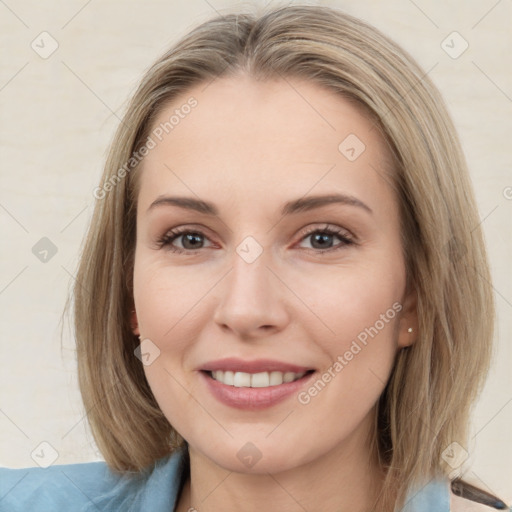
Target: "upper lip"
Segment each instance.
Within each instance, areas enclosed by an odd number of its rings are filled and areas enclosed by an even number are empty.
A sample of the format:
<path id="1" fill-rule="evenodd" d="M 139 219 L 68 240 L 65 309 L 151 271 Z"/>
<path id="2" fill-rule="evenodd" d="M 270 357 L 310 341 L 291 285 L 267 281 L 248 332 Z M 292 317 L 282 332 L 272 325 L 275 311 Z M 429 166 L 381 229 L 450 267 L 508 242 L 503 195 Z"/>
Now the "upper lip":
<path id="1" fill-rule="evenodd" d="M 236 358 L 224 358 L 206 363 L 198 369 L 205 371 L 215 371 L 219 370 L 226 371 L 238 371 L 246 373 L 253 373 L 277 371 L 285 373 L 288 372 L 299 373 L 306 372 L 313 369 L 312 368 L 269 359 L 261 359 L 249 361 Z"/>

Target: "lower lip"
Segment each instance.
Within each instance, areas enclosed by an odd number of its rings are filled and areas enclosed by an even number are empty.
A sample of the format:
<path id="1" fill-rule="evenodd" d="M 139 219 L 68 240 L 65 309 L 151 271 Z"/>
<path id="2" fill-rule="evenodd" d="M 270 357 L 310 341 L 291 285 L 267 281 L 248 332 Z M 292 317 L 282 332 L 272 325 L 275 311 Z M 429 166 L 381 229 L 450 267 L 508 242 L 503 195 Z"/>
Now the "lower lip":
<path id="1" fill-rule="evenodd" d="M 312 372 L 295 381 L 278 385 L 261 388 L 237 387 L 224 384 L 212 378 L 205 371 L 200 371 L 200 376 L 205 382 L 209 390 L 220 402 L 231 407 L 248 410 L 261 410 L 272 406 L 295 394 L 311 380 L 316 372 Z"/>

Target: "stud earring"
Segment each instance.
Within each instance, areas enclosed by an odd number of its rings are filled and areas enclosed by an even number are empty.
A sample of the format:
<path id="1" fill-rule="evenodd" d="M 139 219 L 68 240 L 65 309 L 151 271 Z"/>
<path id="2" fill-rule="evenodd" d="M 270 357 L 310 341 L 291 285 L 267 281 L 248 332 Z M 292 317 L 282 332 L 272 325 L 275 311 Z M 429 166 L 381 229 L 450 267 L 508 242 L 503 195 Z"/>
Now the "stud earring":
<path id="1" fill-rule="evenodd" d="M 413 328 L 411 327 L 409 327 L 407 332 L 410 333 L 414 332 L 413 331 Z"/>

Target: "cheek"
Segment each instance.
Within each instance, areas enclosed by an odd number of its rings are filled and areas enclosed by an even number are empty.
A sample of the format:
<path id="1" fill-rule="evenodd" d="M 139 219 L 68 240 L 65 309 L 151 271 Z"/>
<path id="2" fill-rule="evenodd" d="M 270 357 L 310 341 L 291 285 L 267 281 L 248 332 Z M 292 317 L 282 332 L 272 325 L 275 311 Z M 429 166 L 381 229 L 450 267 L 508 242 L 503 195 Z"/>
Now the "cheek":
<path id="1" fill-rule="evenodd" d="M 312 311 L 318 312 L 318 317 L 307 315 L 311 320 L 304 324 L 308 330 L 308 337 L 316 342 L 326 355 L 325 365 L 322 369 L 324 380 L 330 382 L 326 387 L 332 390 L 325 395 L 333 393 L 332 400 L 338 404 L 361 401 L 359 405 L 363 408 L 374 402 L 382 391 L 389 377 L 397 349 L 397 335 L 396 328 L 402 305 L 400 301 L 403 290 L 403 276 L 401 267 L 398 263 L 394 268 L 384 264 L 368 267 L 340 269 L 328 272 L 329 276 L 317 276 L 314 287 L 309 288 L 306 295 Z M 344 400 L 339 400 L 339 392 L 343 396 Z M 305 288 L 307 282 L 301 281 Z"/>
<path id="2" fill-rule="evenodd" d="M 299 272 L 294 277 L 295 289 L 302 296 L 311 313 L 308 317 L 317 334 L 321 332 L 327 334 L 326 340 L 331 340 L 328 345 L 336 346 L 341 342 L 354 339 L 361 333 L 363 338 L 366 329 L 376 325 L 378 331 L 388 338 L 392 337 L 392 328 L 401 309 L 400 301 L 403 293 L 404 283 L 404 272 L 399 262 L 392 266 L 382 261 L 377 261 L 366 265 L 339 267 L 321 269 L 315 275 Z"/>
<path id="3" fill-rule="evenodd" d="M 203 425 L 211 425 L 211 419 L 206 413 L 204 409 L 198 406 L 198 401 L 194 398 L 197 394 L 191 383 L 186 381 L 179 369 L 170 365 L 165 354 L 149 366 L 144 367 L 146 378 L 154 396 L 167 421 L 188 441 L 197 437 L 196 432 L 204 436 Z"/>
<path id="4" fill-rule="evenodd" d="M 203 319 L 198 316 L 204 311 L 205 302 L 201 303 L 210 285 L 189 268 L 172 268 L 142 257 L 135 263 L 134 276 L 134 296 L 141 335 L 141 339 L 149 339 L 156 347 L 156 357 L 148 364 L 144 365 L 144 371 L 151 390 L 167 419 L 178 431 L 188 433 L 192 427 L 194 421 L 192 412 L 196 410 L 197 405 L 193 400 L 194 390 L 184 373 L 187 368 L 187 356 L 194 345 L 194 340 L 198 339 Z"/>
<path id="5" fill-rule="evenodd" d="M 194 424 L 193 414 L 197 414 L 197 404 L 193 399 L 196 383 L 190 378 L 191 362 L 190 356 L 205 324 L 212 315 L 208 302 L 209 296 L 208 292 L 218 280 L 218 276 L 205 271 L 200 272 L 192 266 L 172 268 L 160 262 L 155 262 L 141 257 L 135 264 L 134 275 L 134 295 L 141 335 L 141 339 L 148 339 L 156 345 L 157 356 L 151 364 L 144 366 L 146 377 L 156 399 L 169 422 L 180 432 L 189 432 Z"/>
<path id="6" fill-rule="evenodd" d="M 216 278 L 207 273 L 194 270 L 192 266 L 171 268 L 159 263 L 145 262 L 142 257 L 135 265 L 134 276 L 134 296 L 141 334 L 154 340 L 160 342 L 171 339 L 179 345 L 186 345 L 185 340 L 181 340 L 186 326 L 186 333 L 192 333 L 194 326 L 199 325 L 198 315 L 201 311 L 201 302 L 206 298 L 208 290 L 212 287 Z M 172 333 L 180 333 L 180 337 Z"/>

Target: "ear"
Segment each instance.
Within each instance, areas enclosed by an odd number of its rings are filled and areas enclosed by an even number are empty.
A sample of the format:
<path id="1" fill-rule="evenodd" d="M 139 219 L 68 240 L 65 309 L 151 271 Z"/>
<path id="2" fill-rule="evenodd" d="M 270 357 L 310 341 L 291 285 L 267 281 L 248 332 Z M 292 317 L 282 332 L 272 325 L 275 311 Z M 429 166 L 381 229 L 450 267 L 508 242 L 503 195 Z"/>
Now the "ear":
<path id="1" fill-rule="evenodd" d="M 130 320 L 130 324 L 132 331 L 135 335 L 140 336 L 140 331 L 139 329 L 137 315 L 135 309 L 133 309 L 131 315 Z"/>
<path id="2" fill-rule="evenodd" d="M 402 302 L 402 306 L 403 306 L 397 328 L 398 332 L 397 342 L 399 347 L 402 348 L 412 345 L 418 337 L 419 324 L 418 320 L 417 303 L 417 293 L 415 289 L 406 292 L 405 296 Z"/>

